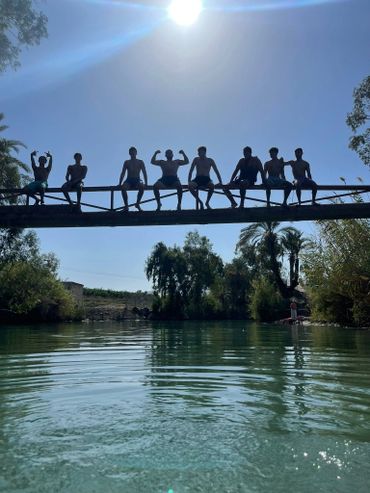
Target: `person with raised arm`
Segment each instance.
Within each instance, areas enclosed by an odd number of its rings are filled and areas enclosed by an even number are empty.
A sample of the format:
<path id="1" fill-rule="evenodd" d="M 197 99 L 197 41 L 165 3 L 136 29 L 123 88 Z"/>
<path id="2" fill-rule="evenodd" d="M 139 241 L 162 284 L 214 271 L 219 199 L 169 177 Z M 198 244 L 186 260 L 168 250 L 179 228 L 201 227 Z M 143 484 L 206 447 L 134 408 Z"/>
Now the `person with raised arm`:
<path id="1" fill-rule="evenodd" d="M 69 204 L 74 205 L 70 197 L 69 192 L 76 191 L 77 197 L 77 204 L 80 208 L 83 184 L 83 181 L 87 174 L 88 168 L 86 165 L 82 165 L 82 155 L 79 153 L 75 153 L 74 156 L 75 164 L 68 166 L 66 174 L 66 181 L 61 188 L 64 195 Z"/>
<path id="2" fill-rule="evenodd" d="M 128 201 L 128 190 L 138 190 L 137 199 L 135 207 L 138 211 L 141 211 L 140 202 L 143 196 L 145 188 L 148 184 L 147 174 L 144 162 L 141 160 L 137 159 L 137 149 L 132 146 L 129 150 L 130 159 L 124 162 L 119 180 L 119 184 L 122 188 L 121 192 L 124 204 L 123 212 L 127 212 L 129 210 Z M 144 184 L 140 178 L 140 174 L 143 173 Z M 124 179 L 127 172 L 127 177 L 125 181 Z"/>
<path id="3" fill-rule="evenodd" d="M 154 154 L 151 160 L 151 164 L 161 167 L 162 172 L 162 176 L 153 186 L 154 193 L 157 203 L 157 211 L 160 211 L 162 204 L 160 198 L 160 189 L 176 188 L 178 198 L 177 211 L 181 210 L 182 196 L 183 195 L 182 186 L 177 174 L 179 167 L 189 164 L 189 160 L 184 151 L 180 149 L 179 154 L 183 155 L 183 159 L 173 159 L 173 150 L 169 149 L 165 152 L 166 160 L 158 160 L 157 157 L 161 151 L 157 150 Z"/>
<path id="4" fill-rule="evenodd" d="M 321 205 L 316 202 L 317 188 L 317 183 L 313 180 L 311 175 L 310 164 L 306 161 L 302 159 L 303 153 L 303 149 L 298 147 L 295 151 L 296 160 L 289 161 L 288 164 L 291 164 L 293 176 L 295 180 L 296 190 L 298 201 L 298 205 L 301 206 L 301 193 L 302 189 L 312 190 L 312 205 Z"/>
<path id="5" fill-rule="evenodd" d="M 241 196 L 240 208 L 243 208 L 244 206 L 246 194 L 246 189 L 252 187 L 256 182 L 258 173 L 260 173 L 263 185 L 266 182 L 265 173 L 261 162 L 257 156 L 252 156 L 252 148 L 248 146 L 243 149 L 244 158 L 240 159 L 232 175 L 230 180 L 230 184 L 238 184 L 240 188 L 240 198 Z"/>
<path id="6" fill-rule="evenodd" d="M 214 192 L 214 184 L 210 177 L 210 173 L 212 168 L 216 175 L 220 185 L 222 186 L 222 178 L 214 160 L 211 158 L 207 157 L 207 151 L 206 147 L 202 146 L 198 148 L 198 157 L 194 158 L 188 175 L 189 189 L 196 200 L 197 208 L 199 204 L 201 209 L 204 209 L 204 204 L 199 198 L 199 188 L 204 188 L 208 189 L 208 193 L 205 205 L 209 209 L 211 209 L 210 200 Z M 229 190 L 223 188 L 223 191 L 230 201 L 233 208 L 237 207 L 237 204 Z M 194 169 L 196 170 L 196 175 L 193 180 L 192 176 Z"/>
<path id="7" fill-rule="evenodd" d="M 283 158 L 278 158 L 279 149 L 273 146 L 269 151 L 271 160 L 266 162 L 264 166 L 264 171 L 267 178 L 266 181 L 267 191 L 266 189 L 267 201 L 267 206 L 270 207 L 271 188 L 284 188 L 284 199 L 282 205 L 283 207 L 287 207 L 287 200 L 291 192 L 293 187 L 291 183 L 286 180 L 284 172 L 284 166 L 289 163 L 285 163 Z"/>
<path id="8" fill-rule="evenodd" d="M 25 194 L 33 198 L 35 201 L 34 205 L 44 204 L 44 197 L 45 191 L 48 187 L 48 183 L 47 181 L 52 168 L 52 156 L 50 152 L 45 152 L 46 156 L 40 156 L 38 160 L 39 165 L 37 167 L 35 160 L 35 156 L 37 155 L 37 151 L 33 151 L 31 154 L 31 162 L 32 168 L 34 175 L 34 181 L 25 186 L 23 190 Z M 40 199 L 35 195 L 40 194 Z"/>

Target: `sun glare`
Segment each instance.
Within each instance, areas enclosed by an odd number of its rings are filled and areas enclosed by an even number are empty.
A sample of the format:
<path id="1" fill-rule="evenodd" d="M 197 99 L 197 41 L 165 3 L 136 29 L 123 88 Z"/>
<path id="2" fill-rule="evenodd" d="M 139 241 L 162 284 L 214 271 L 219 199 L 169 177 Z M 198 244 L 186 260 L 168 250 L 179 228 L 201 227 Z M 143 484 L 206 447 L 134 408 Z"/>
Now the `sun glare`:
<path id="1" fill-rule="evenodd" d="M 196 22 L 202 10 L 202 0 L 173 0 L 168 8 L 169 17 L 175 22 L 180 25 L 188 26 Z"/>

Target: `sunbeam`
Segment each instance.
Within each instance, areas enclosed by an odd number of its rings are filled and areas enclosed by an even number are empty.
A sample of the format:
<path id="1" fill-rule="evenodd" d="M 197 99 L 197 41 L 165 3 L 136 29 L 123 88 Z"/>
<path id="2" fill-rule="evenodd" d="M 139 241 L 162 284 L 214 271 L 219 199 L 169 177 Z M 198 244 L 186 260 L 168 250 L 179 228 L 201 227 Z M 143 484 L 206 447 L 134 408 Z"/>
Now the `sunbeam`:
<path id="1" fill-rule="evenodd" d="M 257 11 L 279 10 L 288 9 L 296 9 L 304 7 L 319 6 L 319 5 L 339 3 L 349 1 L 347 0 L 271 0 L 265 1 L 245 0 L 245 2 L 234 3 L 226 0 L 208 0 L 204 6 L 204 10 L 213 11 L 218 11 L 228 13 L 250 12 Z"/>
<path id="2" fill-rule="evenodd" d="M 133 31 L 122 34 L 104 41 L 82 47 L 78 50 L 58 55 L 39 63 L 20 70 L 19 72 L 5 75 L 2 79 L 0 95 L 0 100 L 14 97 L 50 86 L 56 85 L 81 72 L 101 62 L 126 48 L 155 31 L 166 18 L 163 18 Z"/>

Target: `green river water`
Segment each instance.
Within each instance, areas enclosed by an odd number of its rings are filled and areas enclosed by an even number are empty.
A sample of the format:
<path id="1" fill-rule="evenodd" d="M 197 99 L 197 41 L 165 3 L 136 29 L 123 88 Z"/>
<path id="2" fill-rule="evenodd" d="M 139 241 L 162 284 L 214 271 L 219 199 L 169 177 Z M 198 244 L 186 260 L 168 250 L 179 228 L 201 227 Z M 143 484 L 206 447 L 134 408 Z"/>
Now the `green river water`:
<path id="1" fill-rule="evenodd" d="M 370 492 L 370 332 L 318 327 L 283 327 L 240 322 L 174 323 L 126 322 L 122 323 L 65 324 L 54 326 L 0 327 L 0 492 L 25 493 L 165 493 L 314 492 Z"/>

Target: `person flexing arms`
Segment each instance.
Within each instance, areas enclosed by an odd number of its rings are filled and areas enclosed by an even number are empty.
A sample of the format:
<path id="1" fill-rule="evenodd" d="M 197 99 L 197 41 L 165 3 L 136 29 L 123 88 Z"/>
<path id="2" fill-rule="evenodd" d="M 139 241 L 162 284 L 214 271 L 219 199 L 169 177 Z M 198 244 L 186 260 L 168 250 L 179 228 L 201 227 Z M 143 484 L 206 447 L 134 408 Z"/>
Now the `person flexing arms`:
<path id="1" fill-rule="evenodd" d="M 179 167 L 185 165 L 189 164 L 189 160 L 184 151 L 180 149 L 179 153 L 183 156 L 182 160 L 179 159 L 173 160 L 173 151 L 169 149 L 165 152 L 166 160 L 158 160 L 157 156 L 161 151 L 156 151 L 151 160 L 151 164 L 161 167 L 162 172 L 162 176 L 153 186 L 154 193 L 157 203 L 157 211 L 160 211 L 162 205 L 160 199 L 160 190 L 168 188 L 176 188 L 178 197 L 177 210 L 181 210 L 182 196 L 182 186 L 177 174 Z"/>
<path id="2" fill-rule="evenodd" d="M 44 204 L 44 195 L 48 185 L 47 181 L 52 168 L 52 155 L 48 151 L 45 156 L 40 156 L 38 160 L 39 166 L 37 166 L 35 162 L 35 157 L 38 151 L 33 151 L 31 154 L 31 163 L 34 174 L 34 181 L 30 183 L 24 188 L 24 192 L 31 197 L 35 199 L 35 205 L 42 204 Z M 40 194 L 40 199 L 35 195 Z M 45 165 L 49 159 L 48 165 L 46 167 Z"/>

